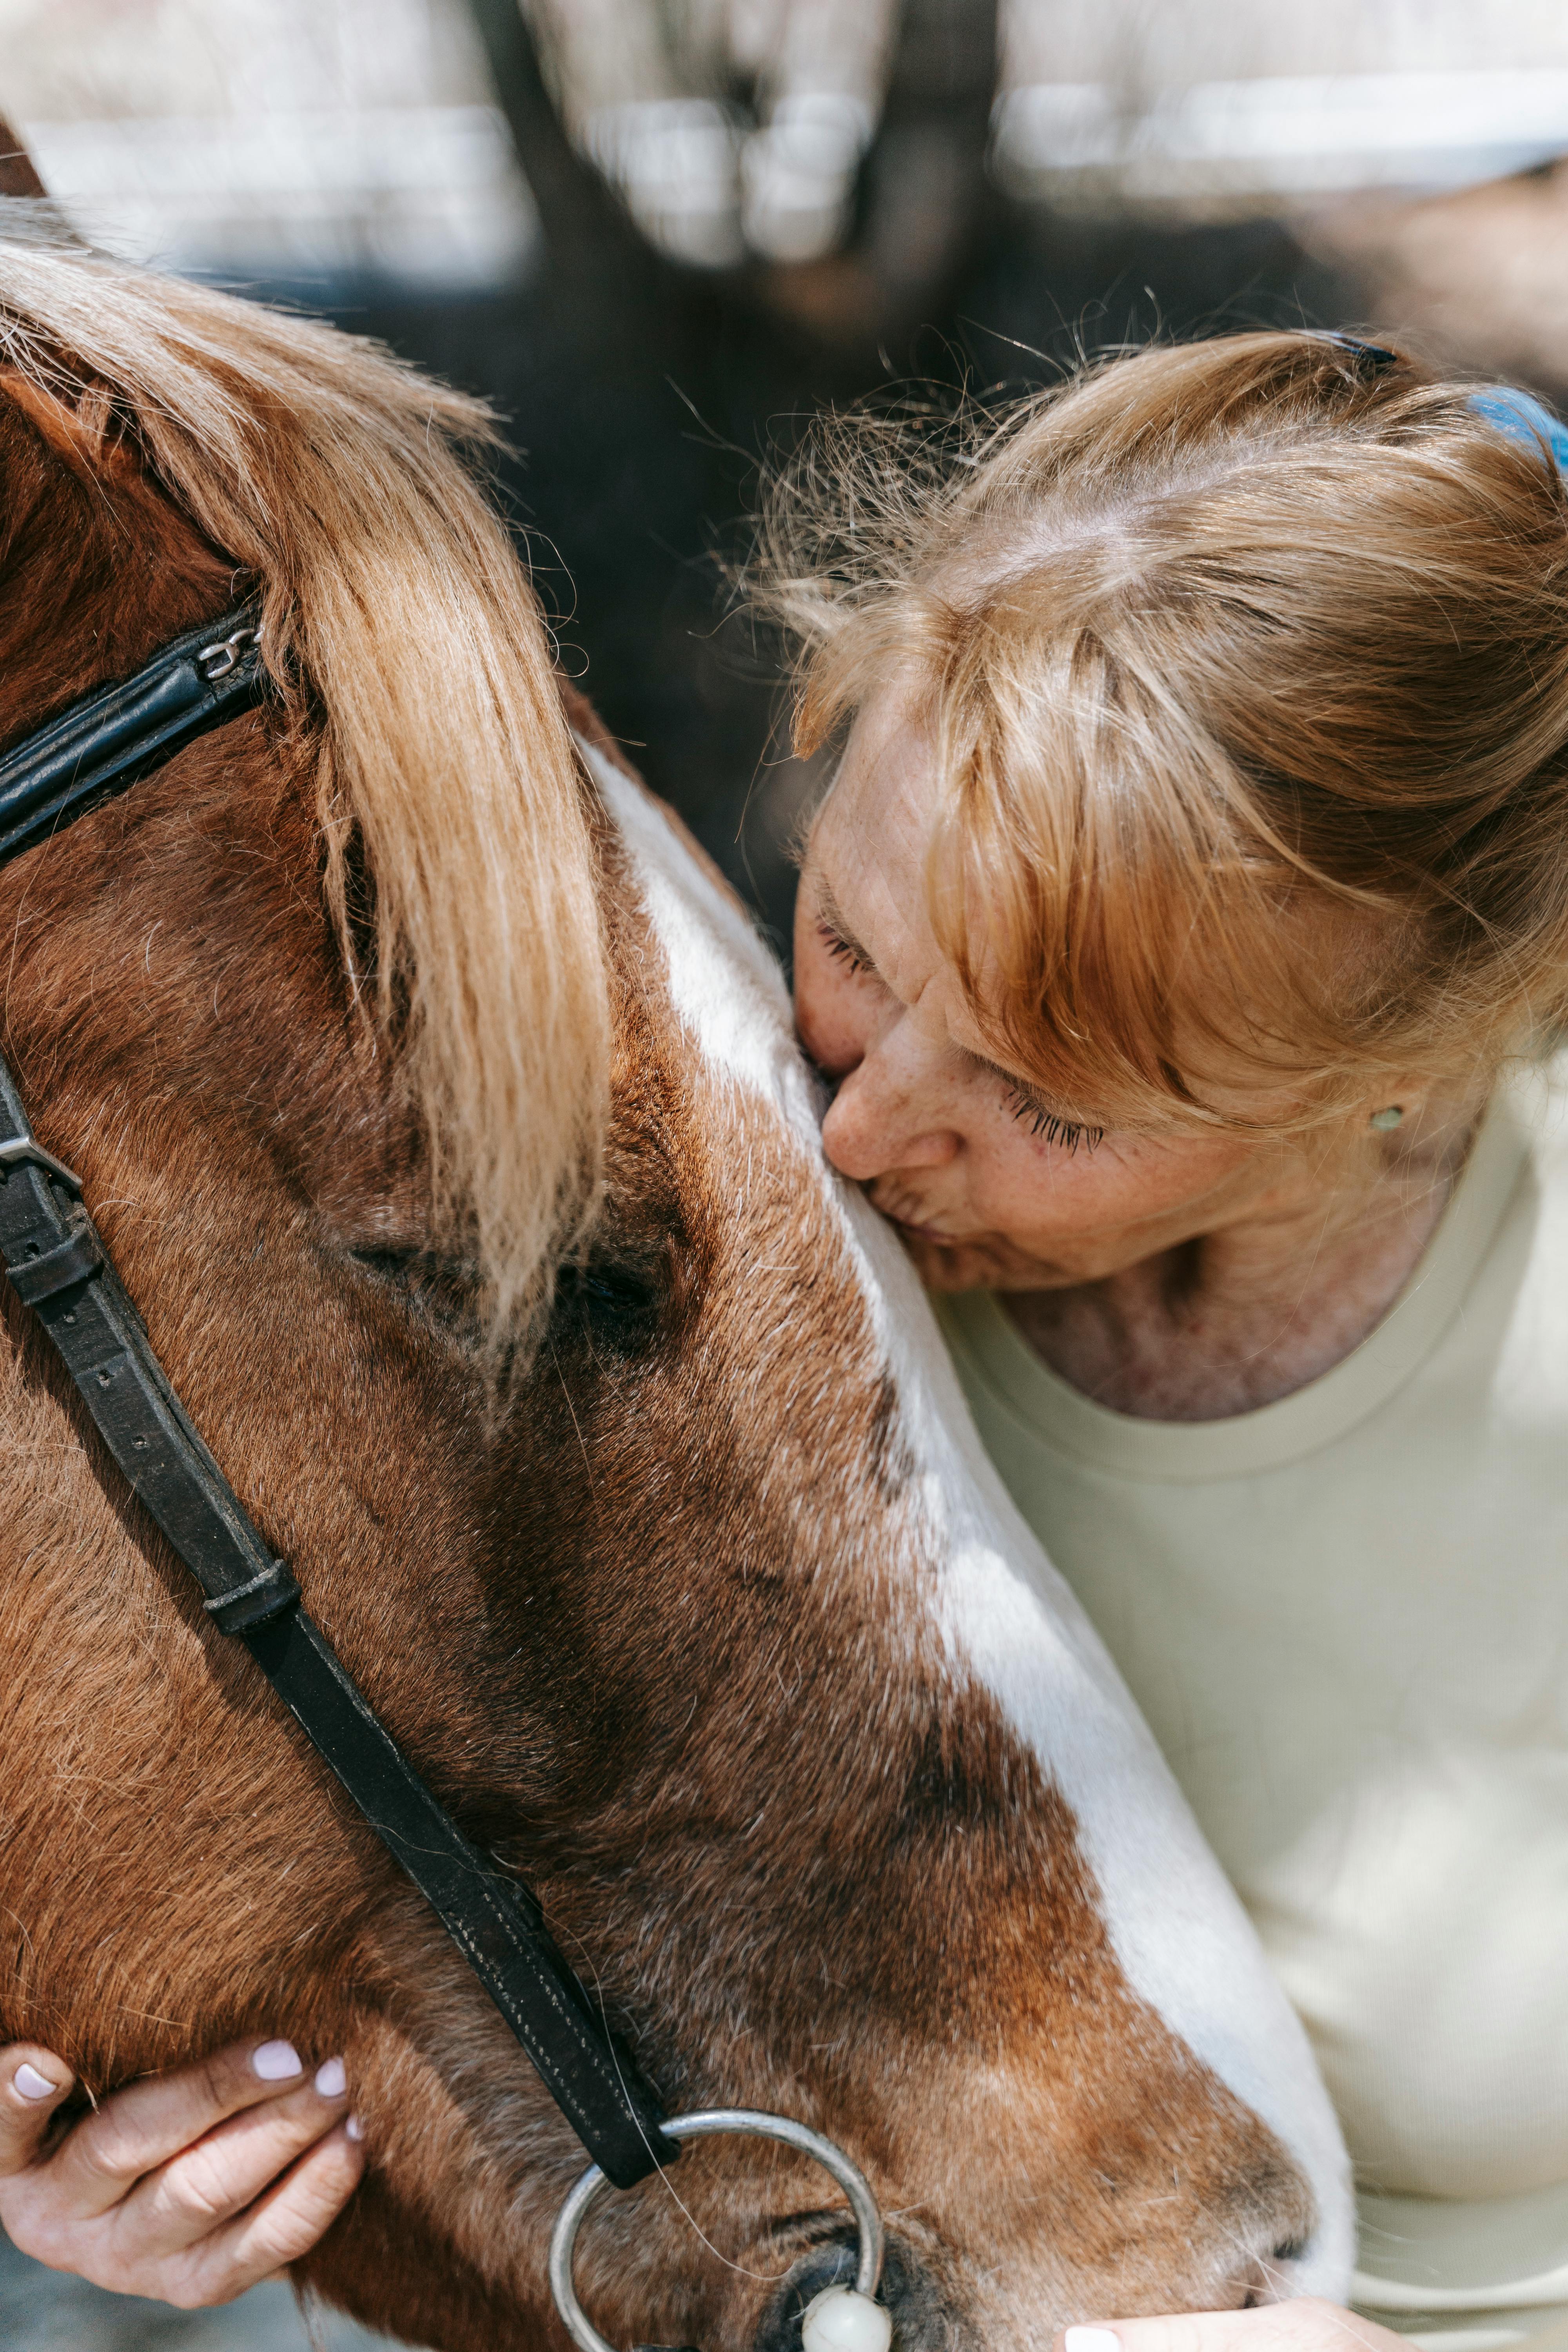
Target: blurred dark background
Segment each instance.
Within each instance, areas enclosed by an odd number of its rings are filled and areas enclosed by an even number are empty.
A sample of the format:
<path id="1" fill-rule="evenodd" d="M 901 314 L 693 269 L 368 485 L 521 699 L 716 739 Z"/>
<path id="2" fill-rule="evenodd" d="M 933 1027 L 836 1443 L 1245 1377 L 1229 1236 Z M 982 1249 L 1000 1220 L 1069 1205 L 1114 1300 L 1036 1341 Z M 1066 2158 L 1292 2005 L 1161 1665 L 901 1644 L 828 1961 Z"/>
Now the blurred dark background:
<path id="1" fill-rule="evenodd" d="M 1046 383 L 1085 351 L 1244 325 L 1363 326 L 1555 395 L 1568 387 L 1568 13 L 1552 0 L 1319 0 L 1310 13 L 1263 0 L 0 0 L 0 196 L 46 190 L 81 233 L 110 247 L 333 318 L 494 401 L 516 446 L 501 481 L 570 672 L 783 944 L 794 890 L 788 846 L 814 779 L 789 753 L 771 652 L 725 604 L 722 562 L 739 551 L 760 478 L 821 408 L 918 386 L 999 396 Z M 26 2264 L 0 2241 L 0 2339 L 16 2352 L 287 2352 L 368 2342 L 344 2324 L 300 2320 L 283 2285 L 261 2287 L 226 2313 L 182 2315 L 94 2292 Z"/>
<path id="2" fill-rule="evenodd" d="M 1009 202 L 984 170 L 995 67 L 992 15 L 916 0 L 900 29 L 881 131 L 862 163 L 849 248 L 822 261 L 703 271 L 654 254 L 558 133 L 550 174 L 535 168 L 546 257 L 526 290 L 439 300 L 337 296 L 332 311 L 497 402 L 522 454 L 507 480 L 568 661 L 655 788 L 673 802 L 778 935 L 787 927 L 792 894 L 787 844 L 807 780 L 788 755 L 784 715 L 768 656 L 740 615 L 725 617 L 719 559 L 742 546 L 762 454 L 782 455 L 816 409 L 918 383 L 996 392 L 1039 384 L 1086 346 L 1243 322 L 1336 323 L 1356 312 L 1356 289 L 1342 272 L 1307 256 L 1285 225 L 1272 220 L 1173 225 L 1064 216 Z M 544 91 L 532 58 L 509 82 L 520 131 L 538 155 Z M 908 184 L 910 161 L 942 183 L 918 223 L 921 189 Z M 921 232 L 920 267 L 909 267 L 900 231 Z M 517 44 L 497 39 L 498 65 Z"/>
<path id="3" fill-rule="evenodd" d="M 541 264 L 524 286 L 441 296 L 344 283 L 330 289 L 330 312 L 497 403 L 519 451 L 505 481 L 565 659 L 655 788 L 670 799 L 783 944 L 794 896 L 789 841 L 812 779 L 788 756 L 787 715 L 773 655 L 725 598 L 722 562 L 742 548 L 763 458 L 778 460 L 820 406 L 891 395 L 906 385 L 1000 394 L 1033 387 L 1100 344 L 1257 321 L 1335 324 L 1359 311 L 1350 274 L 1306 253 L 1285 223 L 1268 218 L 1193 223 L 1087 216 L 1011 201 L 985 168 L 997 66 L 994 8 L 910 0 L 895 29 L 879 128 L 858 167 L 847 237 L 837 252 L 791 262 L 748 255 L 731 267 L 696 267 L 654 248 L 558 125 L 539 53 L 511 0 L 477 0 L 475 12 L 541 215 Z"/>
<path id="4" fill-rule="evenodd" d="M 1220 14 L 1201 1 L 951 0 L 0 0 L 0 106 L 73 220 L 100 240 L 333 317 L 494 401 L 518 449 L 502 483 L 571 672 L 782 941 L 792 904 L 787 845 L 812 780 L 789 758 L 769 652 L 724 605 L 719 558 L 739 548 L 763 454 L 782 455 L 816 409 L 918 383 L 996 394 L 1046 382 L 1082 349 L 1250 323 L 1406 327 L 1468 363 L 1508 365 L 1552 392 L 1568 289 L 1556 153 L 1568 149 L 1568 27 L 1540 0 L 1478 0 L 1416 12 L 1328 1 L 1306 26 L 1265 2 Z M 1523 251 L 1545 283 L 1520 288 Z"/>

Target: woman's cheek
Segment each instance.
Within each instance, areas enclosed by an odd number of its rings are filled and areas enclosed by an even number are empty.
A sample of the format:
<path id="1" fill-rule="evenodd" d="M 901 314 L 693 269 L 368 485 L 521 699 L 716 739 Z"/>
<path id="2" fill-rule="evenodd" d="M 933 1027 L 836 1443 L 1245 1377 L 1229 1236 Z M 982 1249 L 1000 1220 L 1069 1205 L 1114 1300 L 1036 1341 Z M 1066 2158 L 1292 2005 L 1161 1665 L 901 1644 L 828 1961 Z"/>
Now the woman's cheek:
<path id="1" fill-rule="evenodd" d="M 1159 1185 L 1150 1186 L 1148 1171 L 1133 1165 L 1107 1140 L 1094 1146 L 1033 1136 L 1021 1122 L 1012 1123 L 984 1150 L 972 1153 L 971 1192 L 977 1223 L 1005 1235 L 1022 1253 L 1053 1258 L 1061 1244 L 1110 1234 L 1163 1209 Z"/>
<path id="2" fill-rule="evenodd" d="M 845 1076 L 863 1060 L 870 1038 L 865 1008 L 858 1003 L 853 975 L 841 975 L 825 950 L 815 940 L 797 949 L 795 982 L 795 1007 L 797 1028 L 807 1055 L 830 1076 Z"/>

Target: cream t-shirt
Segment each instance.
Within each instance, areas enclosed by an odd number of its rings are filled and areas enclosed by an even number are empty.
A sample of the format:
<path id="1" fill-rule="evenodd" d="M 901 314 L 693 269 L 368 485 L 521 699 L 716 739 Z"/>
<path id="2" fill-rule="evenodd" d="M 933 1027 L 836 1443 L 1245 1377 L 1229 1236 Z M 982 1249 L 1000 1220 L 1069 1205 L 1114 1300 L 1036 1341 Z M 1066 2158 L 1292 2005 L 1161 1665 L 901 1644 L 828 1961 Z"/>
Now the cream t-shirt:
<path id="1" fill-rule="evenodd" d="M 1360 2305 L 1385 2323 L 1453 2352 L 1485 2352 L 1568 2319 L 1568 1065 L 1512 1084 L 1493 1102 L 1432 1244 L 1395 1307 L 1350 1358 L 1299 1392 L 1258 1411 L 1204 1424 L 1153 1423 L 1105 1411 L 1047 1369 L 986 1292 L 939 1301 L 943 1328 L 982 1435 L 1015 1499 L 1099 1626 L 1307 2023 L 1353 2156 L 1362 2201 Z"/>

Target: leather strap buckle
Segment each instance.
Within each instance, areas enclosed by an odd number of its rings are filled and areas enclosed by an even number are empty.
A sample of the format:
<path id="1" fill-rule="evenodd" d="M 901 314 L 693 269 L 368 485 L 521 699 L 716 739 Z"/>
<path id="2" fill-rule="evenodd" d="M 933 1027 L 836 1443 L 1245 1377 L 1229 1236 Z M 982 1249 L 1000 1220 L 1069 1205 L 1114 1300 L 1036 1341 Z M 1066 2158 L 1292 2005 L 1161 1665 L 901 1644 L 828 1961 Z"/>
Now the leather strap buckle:
<path id="1" fill-rule="evenodd" d="M 83 1192 L 82 1181 L 74 1171 L 43 1149 L 29 1132 L 20 1136 L 0 1139 L 0 1181 L 15 1167 L 30 1165 L 62 1183 L 79 1198 Z"/>
<path id="2" fill-rule="evenodd" d="M 259 647 L 263 632 L 259 625 L 241 625 L 223 640 L 200 648 L 195 657 L 201 677 L 206 683 L 216 683 L 229 675 L 240 663 L 247 646 Z"/>

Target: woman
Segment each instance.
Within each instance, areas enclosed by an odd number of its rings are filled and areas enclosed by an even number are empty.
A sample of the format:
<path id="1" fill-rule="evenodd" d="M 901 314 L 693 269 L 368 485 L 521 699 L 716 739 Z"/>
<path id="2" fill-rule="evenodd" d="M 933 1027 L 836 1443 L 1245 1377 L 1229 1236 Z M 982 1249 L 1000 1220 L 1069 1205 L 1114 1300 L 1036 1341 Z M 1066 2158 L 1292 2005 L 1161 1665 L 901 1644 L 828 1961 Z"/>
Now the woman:
<path id="1" fill-rule="evenodd" d="M 1472 395 L 1392 353 L 1325 336 L 1261 334 L 1127 357 L 944 446 L 871 423 L 829 427 L 775 499 L 756 593 L 801 638 L 797 734 L 805 751 L 842 734 L 845 756 L 805 854 L 795 945 L 801 1034 L 837 1088 L 824 1128 L 827 1153 L 898 1223 L 932 1287 L 980 1428 L 1016 1499 L 1100 1623 L 1311 2030 L 1363 2181 L 1363 2304 L 1421 2340 L 1495 2346 L 1568 2315 L 1568 2053 L 1561 1954 L 1568 1939 L 1568 1763 L 1560 1660 L 1568 1645 L 1568 1186 L 1549 1042 L 1568 1000 L 1568 504 L 1546 415 L 1517 394 Z M 220 2301 L 313 2241 L 358 2177 L 342 2072 L 270 2042 L 120 2094 L 40 2158 L 67 2071 L 45 2051 L 0 2058 L 0 2221 L 43 2258 L 178 2301 Z M 1370 2320 L 1304 2306 L 1118 2325 L 1068 2352 L 1294 2342 L 1397 2341 Z"/>

